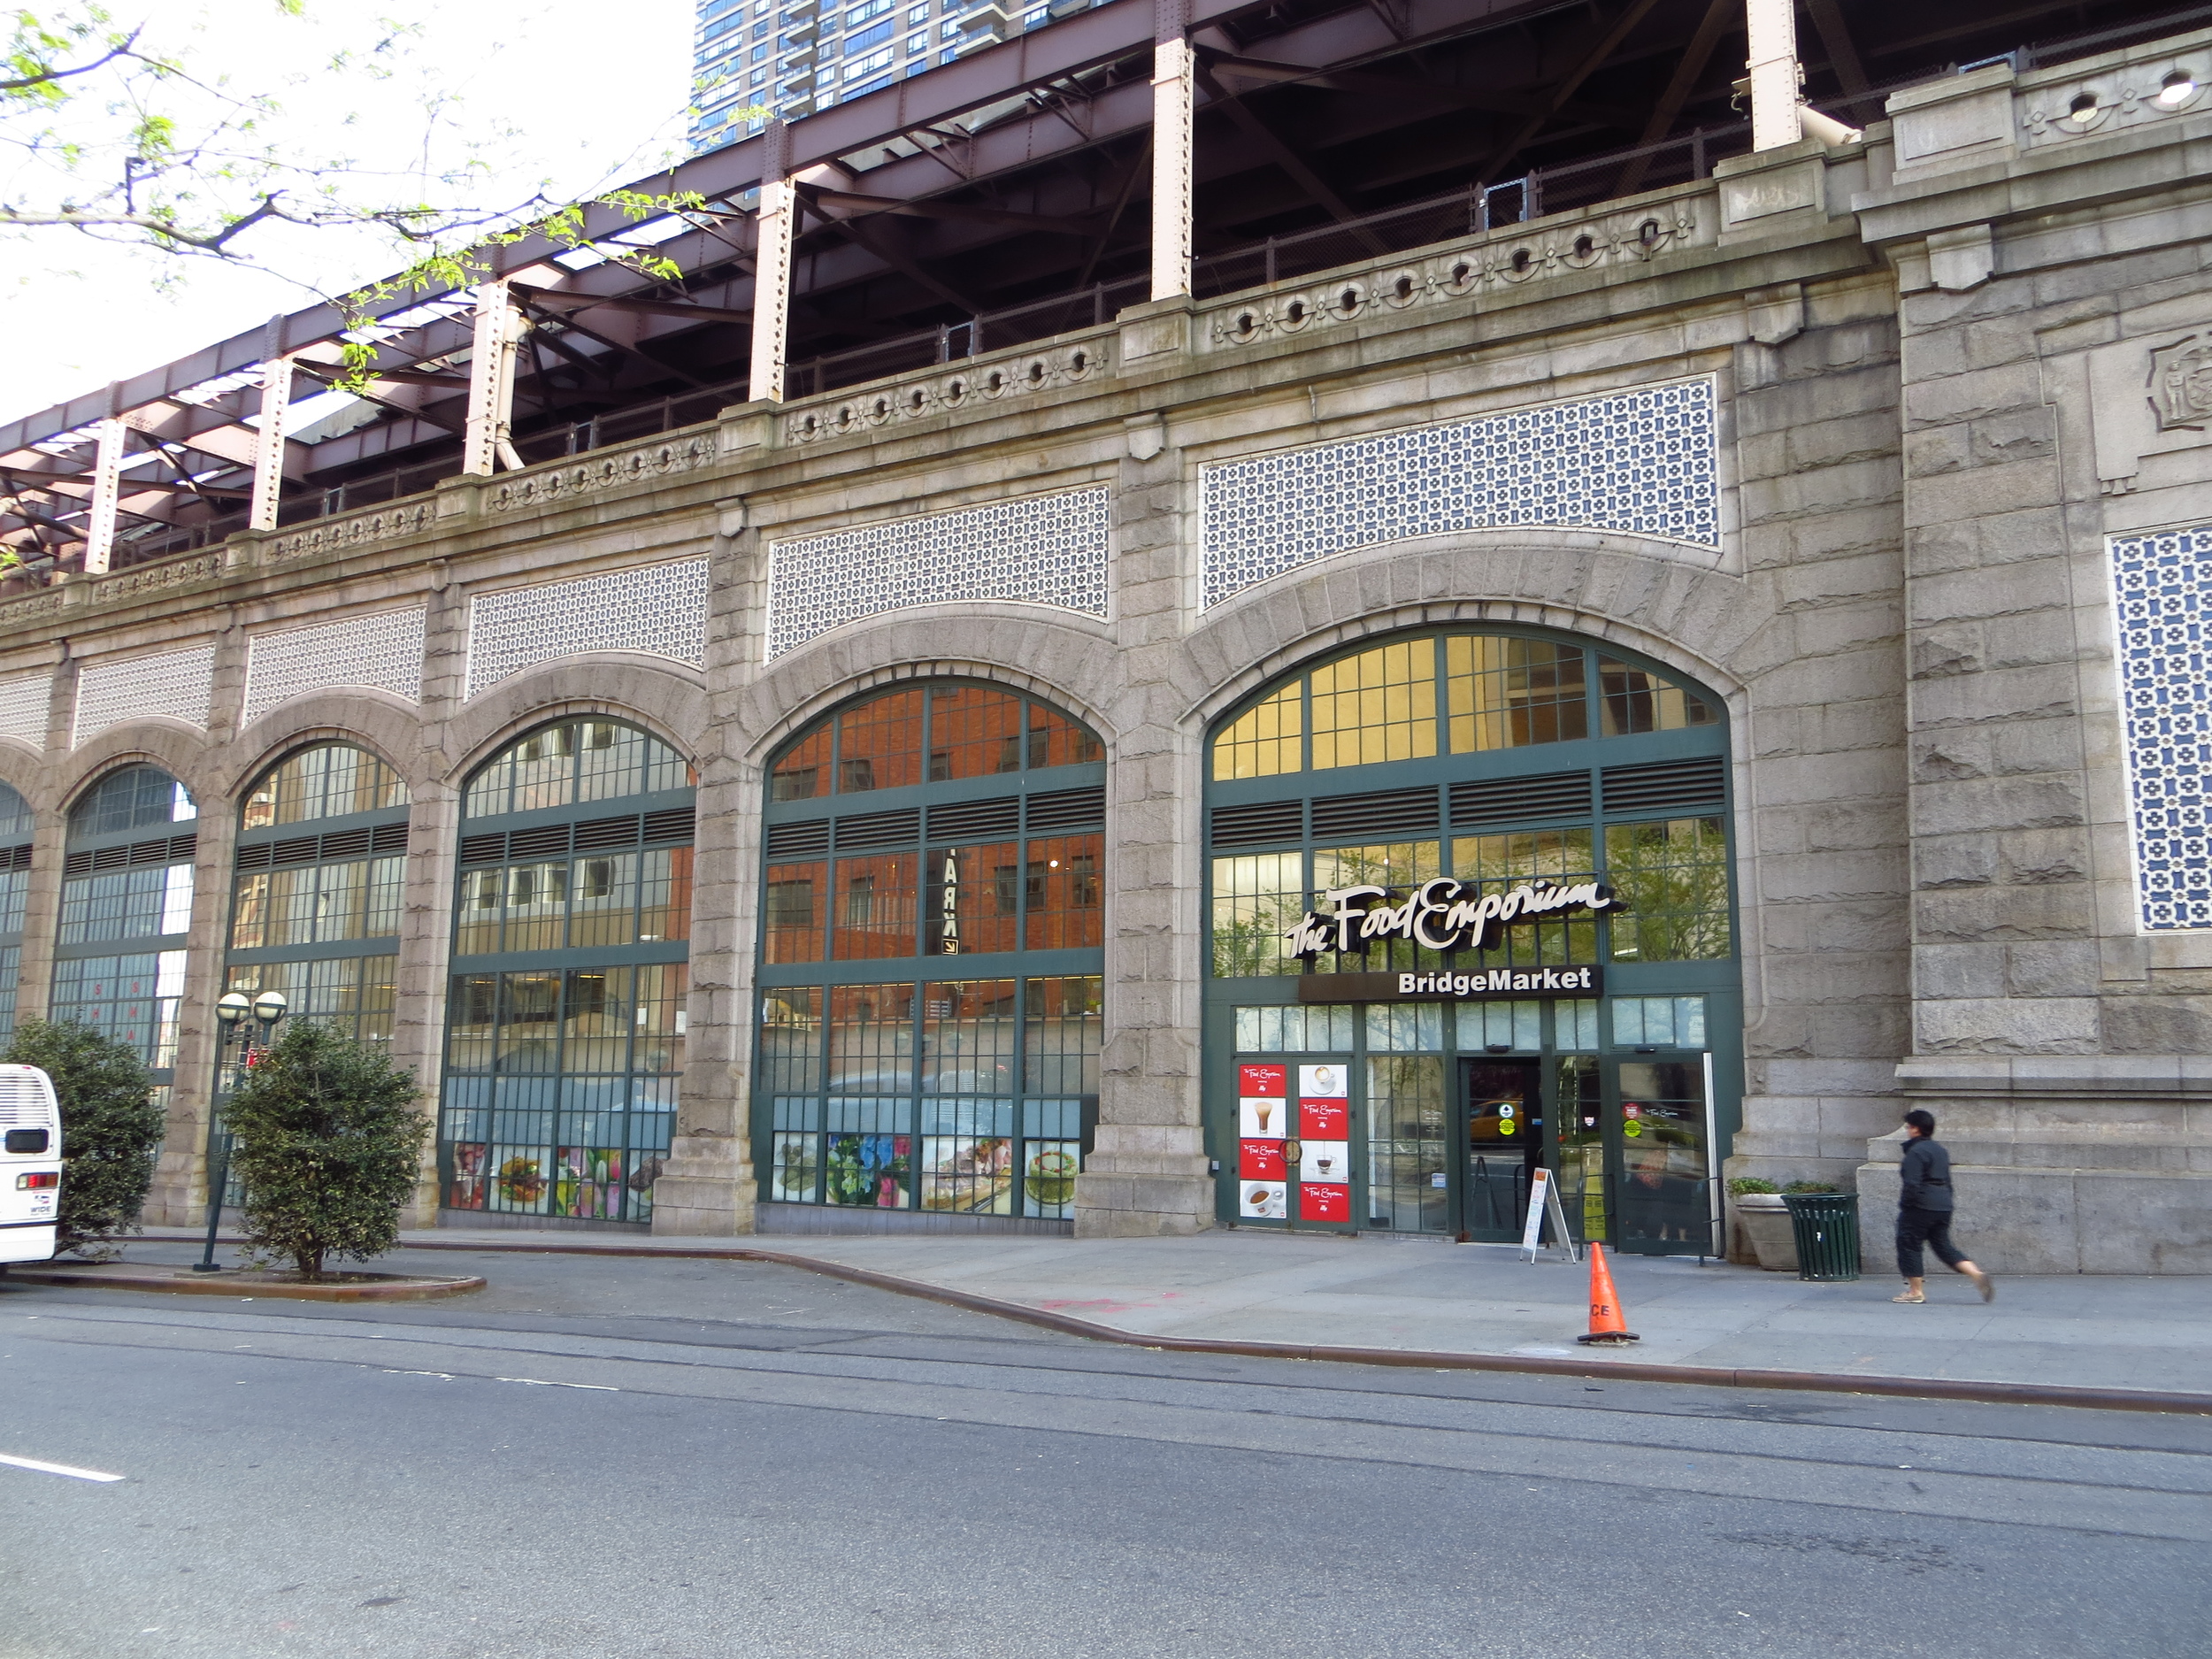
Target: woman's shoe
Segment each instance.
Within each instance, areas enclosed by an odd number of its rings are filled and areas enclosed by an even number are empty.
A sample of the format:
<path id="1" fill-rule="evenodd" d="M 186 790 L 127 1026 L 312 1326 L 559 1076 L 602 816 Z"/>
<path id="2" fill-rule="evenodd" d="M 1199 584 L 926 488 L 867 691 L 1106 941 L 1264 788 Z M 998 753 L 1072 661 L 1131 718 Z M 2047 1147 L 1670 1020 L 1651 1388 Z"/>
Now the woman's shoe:
<path id="1" fill-rule="evenodd" d="M 1893 1302 L 1899 1303 L 1912 1304 L 1924 1303 L 1926 1300 L 1924 1294 L 1917 1294 L 1908 1291 L 1892 1298 Z"/>
<path id="2" fill-rule="evenodd" d="M 1993 1277 L 1985 1271 L 1978 1271 L 1971 1275 L 1971 1279 L 1985 1302 L 1993 1302 L 1995 1292 Z"/>

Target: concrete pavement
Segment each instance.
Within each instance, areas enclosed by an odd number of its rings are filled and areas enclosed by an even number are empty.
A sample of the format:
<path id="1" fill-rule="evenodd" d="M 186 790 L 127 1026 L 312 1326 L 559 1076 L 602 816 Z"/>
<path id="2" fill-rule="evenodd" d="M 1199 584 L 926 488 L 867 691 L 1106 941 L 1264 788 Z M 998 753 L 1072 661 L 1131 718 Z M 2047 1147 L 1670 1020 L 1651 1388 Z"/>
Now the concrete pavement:
<path id="1" fill-rule="evenodd" d="M 917 1287 L 1092 1324 L 1137 1337 L 1484 1356 L 1538 1369 L 1562 1360 L 1749 1371 L 2201 1395 L 2212 1392 L 2212 1278 L 2006 1278 L 1987 1306 L 1955 1275 L 1932 1278 L 1926 1305 L 1897 1306 L 1888 1274 L 1834 1285 L 1694 1259 L 1609 1256 L 1620 1299 L 1640 1344 L 1609 1351 L 1580 1348 L 1572 1339 L 1586 1328 L 1586 1271 L 1548 1256 L 1531 1266 L 1511 1247 L 1221 1231 L 1180 1239 L 1109 1240 L 774 1235 L 728 1240 L 656 1238 L 613 1233 L 439 1228 L 404 1234 L 407 1244 L 445 1248 L 578 1250 L 649 1256 L 674 1252 L 759 1253 L 885 1276 Z"/>

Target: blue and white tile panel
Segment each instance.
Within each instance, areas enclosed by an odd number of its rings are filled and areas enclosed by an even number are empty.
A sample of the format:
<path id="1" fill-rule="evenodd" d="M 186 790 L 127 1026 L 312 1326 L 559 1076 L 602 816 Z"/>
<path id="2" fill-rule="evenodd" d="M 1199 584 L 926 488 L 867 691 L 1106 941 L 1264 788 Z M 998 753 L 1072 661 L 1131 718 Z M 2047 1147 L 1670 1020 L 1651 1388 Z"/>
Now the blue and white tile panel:
<path id="1" fill-rule="evenodd" d="M 533 664 L 581 652 L 614 649 L 659 656 L 696 667 L 703 667 L 708 611 L 709 562 L 700 558 L 471 597 L 466 694 L 470 698 Z"/>
<path id="2" fill-rule="evenodd" d="M 2139 931 L 2145 933 L 2212 929 L 2212 834 L 2208 832 L 2208 784 L 2212 781 L 2212 526 L 2110 541 L 2109 547 L 2116 604 L 2117 676 Z"/>
<path id="3" fill-rule="evenodd" d="M 907 608 L 950 602 L 1036 603 L 1102 619 L 1108 612 L 1110 495 L 1102 487 L 879 524 L 827 535 L 773 542 L 770 550 L 767 654 L 771 660 L 842 624 Z"/>
<path id="4" fill-rule="evenodd" d="M 244 719 L 249 724 L 295 695 L 342 687 L 365 687 L 386 690 L 419 703 L 425 644 L 426 610 L 418 608 L 351 617 L 340 623 L 251 635 L 249 643 Z"/>
<path id="5" fill-rule="evenodd" d="M 1476 528 L 1551 527 L 1605 530 L 1719 551 L 1721 529 L 1716 385 L 1709 376 L 1588 398 L 1551 403 L 1448 426 L 1408 430 L 1208 466 L 1202 470 L 1203 603 L 1210 606 L 1286 572 L 1362 546 Z"/>

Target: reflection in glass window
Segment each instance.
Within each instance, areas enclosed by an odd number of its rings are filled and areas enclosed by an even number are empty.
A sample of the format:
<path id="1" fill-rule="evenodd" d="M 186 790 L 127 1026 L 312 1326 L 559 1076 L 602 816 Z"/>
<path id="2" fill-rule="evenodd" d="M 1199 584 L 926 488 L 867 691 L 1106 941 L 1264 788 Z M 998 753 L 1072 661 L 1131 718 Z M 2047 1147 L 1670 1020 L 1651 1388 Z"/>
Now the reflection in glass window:
<path id="1" fill-rule="evenodd" d="M 1481 893 L 1506 890 L 1540 878 L 1562 885 L 1596 879 L 1592 830 L 1572 829 L 1515 832 L 1455 839 L 1452 846 L 1455 878 Z M 1565 917 L 1503 928 L 1498 944 L 1488 951 L 1458 953 L 1465 963 L 1486 967 L 1586 964 L 1599 961 L 1597 941 L 1601 921 L 1589 911 L 1575 911 Z"/>
<path id="2" fill-rule="evenodd" d="M 921 780 L 922 714 L 923 694 L 910 690 L 877 698 L 840 714 L 836 726 L 840 759 L 837 788 L 841 795 L 909 786 Z"/>
<path id="3" fill-rule="evenodd" d="M 1441 874 L 1439 842 L 1428 841 L 1315 849 L 1312 907 L 1325 910 L 1329 907 L 1322 895 L 1328 890 L 1363 886 L 1379 887 L 1402 898 L 1424 881 Z M 1369 941 L 1365 952 L 1326 953 L 1318 959 L 1319 972 L 1376 972 L 1432 968 L 1442 964 L 1442 953 L 1422 949 L 1408 939 L 1393 938 Z"/>
<path id="4" fill-rule="evenodd" d="M 478 772 L 465 792 L 464 817 L 476 818 L 684 790 L 696 783 L 690 768 L 668 745 L 633 726 L 609 720 L 579 719 L 541 728 L 513 742 Z"/>
<path id="5" fill-rule="evenodd" d="M 1732 954 L 1726 841 L 1723 821 L 1713 817 L 1608 826 L 1605 837 L 1608 880 L 1624 898 L 1624 909 L 1611 918 L 1611 955 L 1615 961 L 1657 962 L 1723 959 Z"/>
<path id="6" fill-rule="evenodd" d="M 182 949 L 151 952 L 65 958 L 57 961 L 50 1016 L 55 1022 L 81 1024 L 129 1047 L 151 1071 L 167 1073 L 175 1064 L 178 1008 L 183 988 L 187 953 Z"/>
<path id="7" fill-rule="evenodd" d="M 196 807 L 182 784 L 155 766 L 136 764 L 104 775 L 70 808 L 67 831 L 72 841 L 159 827 L 196 818 Z"/>
<path id="8" fill-rule="evenodd" d="M 1305 911 L 1306 897 L 1302 853 L 1264 853 L 1217 857 L 1212 860 L 1212 916 L 1213 972 L 1218 977 L 1272 976 L 1298 972 L 1299 964 L 1286 954 L 1285 934 Z"/>
<path id="9" fill-rule="evenodd" d="M 1600 701 L 1602 734 L 1610 737 L 1717 724 L 1718 714 L 1712 705 L 1651 672 L 1601 655 L 1597 659 L 1601 693 Z"/>
<path id="10" fill-rule="evenodd" d="M 323 744 L 291 757 L 267 772 L 248 795 L 241 826 L 245 830 L 388 810 L 411 804 L 408 791 L 395 770 L 375 756 L 353 745 Z"/>
<path id="11" fill-rule="evenodd" d="M 1449 1192 L 1436 1179 L 1446 1171 L 1448 1148 L 1444 1058 L 1440 1053 L 1404 1053 L 1372 1057 L 1366 1064 L 1368 1142 L 1367 1148 L 1370 1225 L 1409 1232 L 1441 1230 Z M 1441 1047 L 1440 1028 L 1432 1047 Z"/>
<path id="12" fill-rule="evenodd" d="M 1587 734 L 1583 648 L 1547 641 L 1494 635 L 1458 635 L 1446 641 L 1451 752 L 1467 753 L 1579 739 Z"/>
<path id="13" fill-rule="evenodd" d="M 1381 647 L 1318 667 L 1311 673 L 1312 763 L 1316 770 L 1427 757 L 1437 752 L 1434 641 L 1421 637 Z"/>
<path id="14" fill-rule="evenodd" d="M 929 692 L 931 728 L 928 779 L 936 781 L 1020 772 L 1025 761 L 1022 699 L 987 687 L 962 684 L 933 688 Z"/>
<path id="15" fill-rule="evenodd" d="M 461 870 L 457 885 L 446 1075 L 438 1138 L 443 1204 L 449 1209 L 601 1223 L 646 1223 L 670 1144 L 687 1039 L 687 949 L 694 874 L 689 810 L 680 802 L 693 775 L 672 747 L 637 727 L 610 720 L 573 719 L 539 729 L 506 746 L 468 784 L 465 799 L 476 840 L 463 850 L 506 859 Z"/>

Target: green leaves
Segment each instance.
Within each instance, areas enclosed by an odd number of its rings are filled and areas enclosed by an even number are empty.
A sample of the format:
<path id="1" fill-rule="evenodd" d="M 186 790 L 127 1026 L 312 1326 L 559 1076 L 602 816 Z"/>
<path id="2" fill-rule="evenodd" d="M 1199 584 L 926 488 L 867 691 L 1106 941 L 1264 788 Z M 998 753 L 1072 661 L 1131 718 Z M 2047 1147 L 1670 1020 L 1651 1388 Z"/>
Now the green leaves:
<path id="1" fill-rule="evenodd" d="M 59 1248 L 88 1252 L 135 1225 L 150 1184 L 165 1127 L 163 1110 L 153 1101 L 145 1067 L 133 1048 L 83 1025 L 31 1019 L 20 1023 L 0 1061 L 39 1067 L 52 1079 L 62 1113 L 63 1174 L 58 1212 Z"/>
<path id="2" fill-rule="evenodd" d="M 244 1189 L 243 1210 L 249 1243 L 261 1254 L 293 1259 L 303 1278 L 319 1278 L 326 1256 L 365 1261 L 396 1246 L 400 1211 L 413 1196 L 429 1121 L 416 1110 L 420 1091 L 412 1077 L 393 1066 L 384 1052 L 324 1025 L 301 1019 L 252 1067 L 224 1111 L 234 1142 L 233 1165 Z"/>

